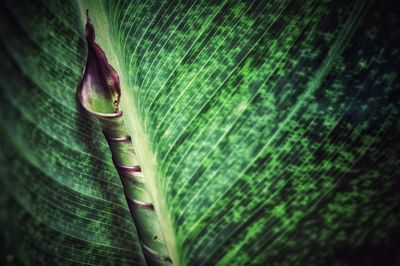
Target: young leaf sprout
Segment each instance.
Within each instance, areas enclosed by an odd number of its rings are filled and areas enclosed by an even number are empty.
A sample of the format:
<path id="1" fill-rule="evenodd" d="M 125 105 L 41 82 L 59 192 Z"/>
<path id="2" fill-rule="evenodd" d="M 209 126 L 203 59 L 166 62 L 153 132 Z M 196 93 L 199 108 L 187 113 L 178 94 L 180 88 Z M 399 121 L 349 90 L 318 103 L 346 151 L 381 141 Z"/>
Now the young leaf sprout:
<path id="1" fill-rule="evenodd" d="M 121 93 L 119 77 L 114 68 L 109 64 L 104 52 L 95 41 L 95 32 L 87 10 L 86 38 L 88 47 L 87 64 L 78 91 L 78 97 L 83 108 L 98 119 L 111 150 L 113 162 L 120 176 L 127 202 L 137 230 L 140 242 L 146 262 L 150 265 L 172 265 L 172 261 L 169 256 L 167 248 L 160 229 L 160 225 L 150 196 L 146 188 L 146 179 L 142 172 L 133 147 L 131 138 L 128 134 L 123 118 L 123 113 L 119 108 Z"/>

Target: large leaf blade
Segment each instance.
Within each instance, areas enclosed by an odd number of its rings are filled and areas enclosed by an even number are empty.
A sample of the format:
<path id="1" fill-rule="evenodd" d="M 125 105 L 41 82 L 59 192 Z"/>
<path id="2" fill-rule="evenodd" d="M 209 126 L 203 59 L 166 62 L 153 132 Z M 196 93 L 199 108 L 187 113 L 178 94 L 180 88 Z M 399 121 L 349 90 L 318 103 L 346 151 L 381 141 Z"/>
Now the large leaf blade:
<path id="1" fill-rule="evenodd" d="M 349 264 L 386 261 L 395 264 L 398 231 L 398 150 L 399 85 L 395 66 L 399 56 L 396 48 L 399 38 L 396 10 L 377 2 L 317 2 L 298 3 L 277 1 L 266 4 L 257 2 L 236 4 L 225 2 L 215 4 L 198 2 L 182 3 L 156 1 L 143 3 L 106 1 L 89 4 L 96 23 L 103 26 L 99 41 L 120 75 L 124 97 L 121 103 L 131 135 L 151 182 L 152 194 L 165 221 L 164 227 L 177 263 L 193 265 L 203 264 L 238 265 L 256 264 L 293 265 Z M 65 80 L 58 76 L 66 68 L 44 53 L 38 57 L 53 66 L 55 79 L 45 79 L 48 69 L 41 69 L 39 62 L 30 63 L 21 56 L 23 49 L 6 42 L 6 54 L 14 55 L 27 74 L 38 73 L 31 78 L 46 90 L 39 96 L 48 99 L 70 96 L 60 104 L 75 110 L 72 95 L 58 89 L 56 80 Z M 102 151 L 85 150 L 107 162 L 96 174 L 91 193 L 97 196 L 101 194 L 96 188 L 104 177 L 112 184 L 101 191 L 112 191 L 118 196 L 117 181 L 106 174 L 113 171 L 97 126 L 93 127 L 89 143 Z M 43 128 L 46 133 L 55 137 L 63 135 L 61 130 L 50 124 L 53 116 L 47 115 L 31 128 Z M 16 98 L 13 108 L 24 108 L 28 117 L 30 112 L 45 114 L 37 105 L 18 106 L 23 101 Z M 84 182 L 74 179 L 60 179 L 81 192 L 85 191 Z M 76 10 L 58 15 L 67 26 L 76 23 L 78 16 L 67 16 Z M 7 133 L 15 131 L 8 127 L 17 117 L 10 117 L 5 124 Z M 77 168 L 82 173 L 83 167 L 99 163 L 95 160 Z M 31 39 L 35 41 L 35 26 L 31 23 Z M 41 157 L 41 153 L 34 153 L 29 157 L 34 161 Z M 61 152 L 61 147 L 49 153 L 50 158 Z M 29 19 L 23 15 L 21 24 L 27 27 Z M 51 40 L 47 52 L 58 46 Z M 89 133 L 75 132 L 83 140 Z M 2 85 L 3 94 L 13 94 Z M 377 253 L 376 261 L 370 256 L 361 255 Z M 73 125 L 73 121 L 66 117 L 65 124 Z M 21 133 L 20 142 L 24 144 L 26 136 Z M 79 152 L 84 148 L 72 144 Z M 37 147 L 46 147 L 46 143 L 39 143 Z M 61 140 L 69 145 L 73 140 Z M 67 87 L 75 86 L 69 80 Z M 60 51 L 68 51 L 65 45 Z M 55 11 L 56 5 L 49 5 Z"/>

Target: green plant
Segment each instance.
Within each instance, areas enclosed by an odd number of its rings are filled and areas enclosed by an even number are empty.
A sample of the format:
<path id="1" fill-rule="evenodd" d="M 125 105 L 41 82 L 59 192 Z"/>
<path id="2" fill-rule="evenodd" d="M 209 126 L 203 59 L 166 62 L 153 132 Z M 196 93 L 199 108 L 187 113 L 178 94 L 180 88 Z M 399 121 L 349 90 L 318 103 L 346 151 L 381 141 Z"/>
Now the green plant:
<path id="1" fill-rule="evenodd" d="M 1 216 L 2 258 L 26 264 L 144 265 L 144 258 L 108 146 L 97 120 L 82 110 L 75 94 L 86 63 L 87 52 L 84 37 L 85 10 L 89 9 L 96 32 L 96 40 L 119 75 L 121 92 L 120 104 L 127 133 L 130 136 L 160 222 L 161 230 L 174 265 L 395 265 L 398 261 L 399 231 L 399 132 L 399 84 L 396 66 L 399 59 L 399 20 L 396 6 L 373 1 L 317 1 L 177 2 L 104 1 L 60 1 L 5 1 L 1 3 L 0 50 L 1 122 Z"/>

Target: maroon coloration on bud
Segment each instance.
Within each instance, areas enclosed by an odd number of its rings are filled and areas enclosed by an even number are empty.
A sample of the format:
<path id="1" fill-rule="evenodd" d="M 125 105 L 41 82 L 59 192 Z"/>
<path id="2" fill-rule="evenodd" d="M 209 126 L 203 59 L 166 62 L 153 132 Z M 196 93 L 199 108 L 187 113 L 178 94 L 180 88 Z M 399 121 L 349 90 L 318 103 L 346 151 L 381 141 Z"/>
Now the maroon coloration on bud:
<path id="1" fill-rule="evenodd" d="M 168 250 L 164 241 L 160 236 L 162 236 L 159 222 L 149 193 L 146 188 L 145 179 L 140 166 L 137 163 L 136 156 L 131 137 L 129 135 L 123 120 L 122 113 L 119 109 L 119 103 L 121 95 L 119 76 L 113 67 L 109 64 L 104 52 L 95 41 L 95 30 L 87 11 L 86 10 L 87 21 L 85 30 L 88 48 L 87 61 L 82 80 L 78 89 L 78 97 L 83 108 L 96 117 L 99 121 L 110 148 L 113 162 L 121 179 L 128 205 L 136 227 L 144 256 L 148 265 L 172 265 L 172 261 L 168 254 Z M 152 238 L 155 234 L 156 238 Z"/>
<path id="2" fill-rule="evenodd" d="M 78 90 L 78 96 L 81 104 L 87 111 L 95 115 L 103 117 L 118 117 L 122 114 L 119 110 L 119 105 L 121 94 L 120 84 L 118 75 L 114 68 L 109 63 L 104 52 L 95 41 L 95 31 L 87 10 L 86 13 L 87 17 L 86 32 L 86 38 L 88 47 L 87 62 L 81 83 Z"/>

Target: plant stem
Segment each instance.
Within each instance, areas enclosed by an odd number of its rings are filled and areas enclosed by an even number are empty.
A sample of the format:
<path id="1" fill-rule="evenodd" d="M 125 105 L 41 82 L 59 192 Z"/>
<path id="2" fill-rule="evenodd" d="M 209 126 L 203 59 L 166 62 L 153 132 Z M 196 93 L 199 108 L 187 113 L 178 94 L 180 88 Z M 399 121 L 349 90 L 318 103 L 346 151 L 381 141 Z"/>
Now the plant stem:
<path id="1" fill-rule="evenodd" d="M 173 265 L 169 253 L 156 212 L 153 202 L 152 197 L 149 192 L 147 181 L 142 171 L 129 134 L 123 118 L 123 112 L 119 110 L 119 104 L 121 97 L 121 93 L 119 77 L 116 71 L 109 63 L 104 52 L 95 41 L 95 33 L 93 25 L 87 14 L 86 34 L 86 38 L 88 45 L 88 52 L 87 63 L 81 83 L 78 90 L 78 97 L 82 106 L 91 114 L 95 116 L 99 121 L 110 148 L 112 154 L 113 162 L 118 172 L 122 182 L 124 191 L 137 231 L 141 247 L 145 258 L 148 265 Z"/>

